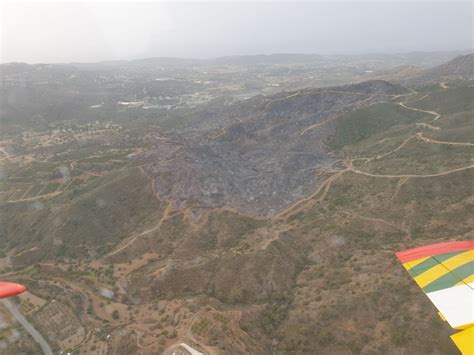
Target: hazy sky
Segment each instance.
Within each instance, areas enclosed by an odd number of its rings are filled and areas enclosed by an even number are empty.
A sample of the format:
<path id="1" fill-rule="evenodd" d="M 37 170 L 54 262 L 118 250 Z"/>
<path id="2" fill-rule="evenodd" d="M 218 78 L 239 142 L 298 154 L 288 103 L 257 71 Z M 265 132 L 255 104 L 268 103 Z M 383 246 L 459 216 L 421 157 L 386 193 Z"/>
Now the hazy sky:
<path id="1" fill-rule="evenodd" d="M 402 1 L 392 2 L 379 0 L 368 2 L 316 2 L 300 1 L 288 3 L 280 2 L 259 2 L 165 3 L 161 2 L 149 3 L 43 3 L 5 2 L 1 6 L 1 61 L 49 62 L 92 61 L 136 58 L 157 56 L 201 57 L 265 53 L 348 53 L 428 51 L 472 49 L 473 17 L 473 2 L 415 2 Z"/>

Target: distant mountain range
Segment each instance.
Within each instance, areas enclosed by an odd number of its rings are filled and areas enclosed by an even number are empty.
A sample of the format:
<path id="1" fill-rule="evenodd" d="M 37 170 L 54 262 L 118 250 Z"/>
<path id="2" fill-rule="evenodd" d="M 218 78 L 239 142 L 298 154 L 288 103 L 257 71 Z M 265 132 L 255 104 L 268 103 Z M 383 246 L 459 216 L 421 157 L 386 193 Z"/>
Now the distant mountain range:
<path id="1" fill-rule="evenodd" d="M 352 63 L 383 62 L 392 66 L 401 65 L 411 65 L 420 66 L 425 68 L 432 67 L 448 61 L 457 56 L 469 54 L 469 50 L 462 51 L 446 51 L 424 52 L 390 53 L 346 54 L 315 54 L 287 53 L 224 56 L 213 58 L 199 58 L 163 57 L 153 57 L 124 60 L 104 61 L 83 63 L 79 62 L 63 63 L 65 65 L 71 65 L 82 69 L 113 68 L 124 66 L 141 66 L 156 65 L 171 66 L 206 65 L 262 65 L 285 64 L 322 63 L 328 64 L 337 65 L 343 63 Z"/>

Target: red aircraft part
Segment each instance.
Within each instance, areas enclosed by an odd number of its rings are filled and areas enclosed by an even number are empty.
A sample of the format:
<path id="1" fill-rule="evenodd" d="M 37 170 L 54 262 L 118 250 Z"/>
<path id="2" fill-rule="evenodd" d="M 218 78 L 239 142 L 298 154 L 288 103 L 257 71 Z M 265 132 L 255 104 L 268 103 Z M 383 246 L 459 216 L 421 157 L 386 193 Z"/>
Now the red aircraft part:
<path id="1" fill-rule="evenodd" d="M 27 290 L 25 286 L 19 284 L 8 282 L 0 282 L 0 298 L 4 298 L 20 294 L 26 291 Z"/>
<path id="2" fill-rule="evenodd" d="M 458 251 L 466 251 L 474 249 L 474 241 L 457 241 L 453 242 L 448 242 L 429 245 L 406 250 L 395 253 L 400 262 L 403 263 L 418 259 L 429 256 L 433 256 Z"/>

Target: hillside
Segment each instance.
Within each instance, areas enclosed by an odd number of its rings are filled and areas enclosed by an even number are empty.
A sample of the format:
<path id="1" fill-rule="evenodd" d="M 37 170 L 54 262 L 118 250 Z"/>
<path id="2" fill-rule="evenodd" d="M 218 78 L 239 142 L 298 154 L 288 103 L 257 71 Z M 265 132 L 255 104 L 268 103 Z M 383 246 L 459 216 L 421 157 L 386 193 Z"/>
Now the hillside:
<path id="1" fill-rule="evenodd" d="M 419 74 L 406 79 L 399 80 L 403 85 L 416 85 L 418 86 L 446 81 L 467 80 L 474 80 L 474 54 L 467 54 L 465 55 L 459 56 L 446 63 L 442 64 L 430 69 L 427 69 Z"/>
<path id="2" fill-rule="evenodd" d="M 435 68 L 430 69 L 426 71 L 434 76 L 455 76 L 467 78 L 474 76 L 474 54 L 466 54 L 468 55 L 459 56 L 448 62 L 435 67 Z"/>
<path id="3" fill-rule="evenodd" d="M 2 164 L 0 278 L 25 283 L 31 292 L 21 296 L 21 309 L 57 351 L 106 354 L 155 353 L 171 354 L 182 342 L 208 354 L 320 353 L 325 354 L 456 354 L 456 350 L 449 337 L 452 329 L 439 318 L 431 304 L 394 258 L 394 251 L 435 242 L 473 239 L 473 126 L 472 87 L 461 82 L 454 87 L 427 85 L 412 90 L 380 79 L 351 85 L 259 95 L 220 106 L 215 103 L 182 113 L 182 123 L 169 130 L 146 120 L 60 122 L 53 126 L 3 135 L 0 147 Z M 27 341 L 5 343 L 8 351 L 29 351 L 35 346 Z M 6 327 L 0 333 L 7 340 L 13 330 Z M 443 73 L 461 73 L 460 69 L 446 69 Z"/>
<path id="4" fill-rule="evenodd" d="M 465 82 L 472 82 L 474 79 L 474 54 L 466 54 L 458 56 L 447 62 L 439 64 L 430 68 L 426 68 L 410 65 L 406 65 L 394 66 L 375 71 L 371 71 L 364 73 L 355 79 L 356 81 L 379 80 L 386 80 L 398 83 L 405 86 L 414 88 L 425 87 L 429 85 L 437 86 L 444 83 L 445 87 L 449 83 L 455 87 L 457 82 L 461 82 L 460 86 L 467 86 Z"/>
<path id="5" fill-rule="evenodd" d="M 263 218 L 277 214 L 320 185 L 324 179 L 314 173 L 339 166 L 340 155 L 326 143 L 336 134 L 336 121 L 343 119 L 348 112 L 360 112 L 359 107 L 377 111 L 379 107 L 388 108 L 387 112 L 394 110 L 394 116 L 385 115 L 388 122 L 380 127 L 372 125 L 375 131 L 386 128 L 402 117 L 396 105 L 382 103 L 408 93 L 407 89 L 382 81 L 373 81 L 348 86 L 283 93 L 269 97 L 258 97 L 231 105 L 221 115 L 218 122 L 232 122 L 223 128 L 209 130 L 206 115 L 196 115 L 190 128 L 171 135 L 153 127 L 143 136 L 143 128 L 125 128 L 117 126 L 90 128 L 82 142 L 68 143 L 68 131 L 64 129 L 51 135 L 45 133 L 40 135 L 45 143 L 39 143 L 36 138 L 20 138 L 6 146 L 11 150 L 22 147 L 16 162 L 6 166 L 5 172 L 7 177 L 3 187 L 5 202 L 0 208 L 7 221 L 25 213 L 31 214 L 27 223 L 7 225 L 2 231 L 2 237 L 9 242 L 6 250 L 15 250 L 10 259 L 13 264 L 23 265 L 31 262 L 66 257 L 91 257 L 103 254 L 127 235 L 161 218 L 166 205 L 173 210 L 189 209 L 191 221 L 216 208 L 232 209 L 242 214 Z M 20 159 L 32 155 L 32 162 L 24 167 Z M 31 210 L 28 202 L 40 202 L 40 208 Z M 75 146 L 75 156 L 71 156 L 70 146 Z M 41 196 L 54 198 L 42 201 Z M 153 195 L 159 196 L 159 203 Z"/>

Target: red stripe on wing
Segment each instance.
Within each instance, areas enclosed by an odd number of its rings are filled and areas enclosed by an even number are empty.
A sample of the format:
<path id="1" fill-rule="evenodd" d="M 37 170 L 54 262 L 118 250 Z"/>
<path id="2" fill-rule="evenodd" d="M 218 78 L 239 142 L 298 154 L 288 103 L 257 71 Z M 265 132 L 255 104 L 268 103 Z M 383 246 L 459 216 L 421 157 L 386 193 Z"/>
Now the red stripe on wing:
<path id="1" fill-rule="evenodd" d="M 429 256 L 433 256 L 452 252 L 470 250 L 474 249 L 474 241 L 457 241 L 455 242 L 451 242 L 435 244 L 420 247 L 406 250 L 395 253 L 395 254 L 402 264 L 403 263 L 418 259 Z"/>

